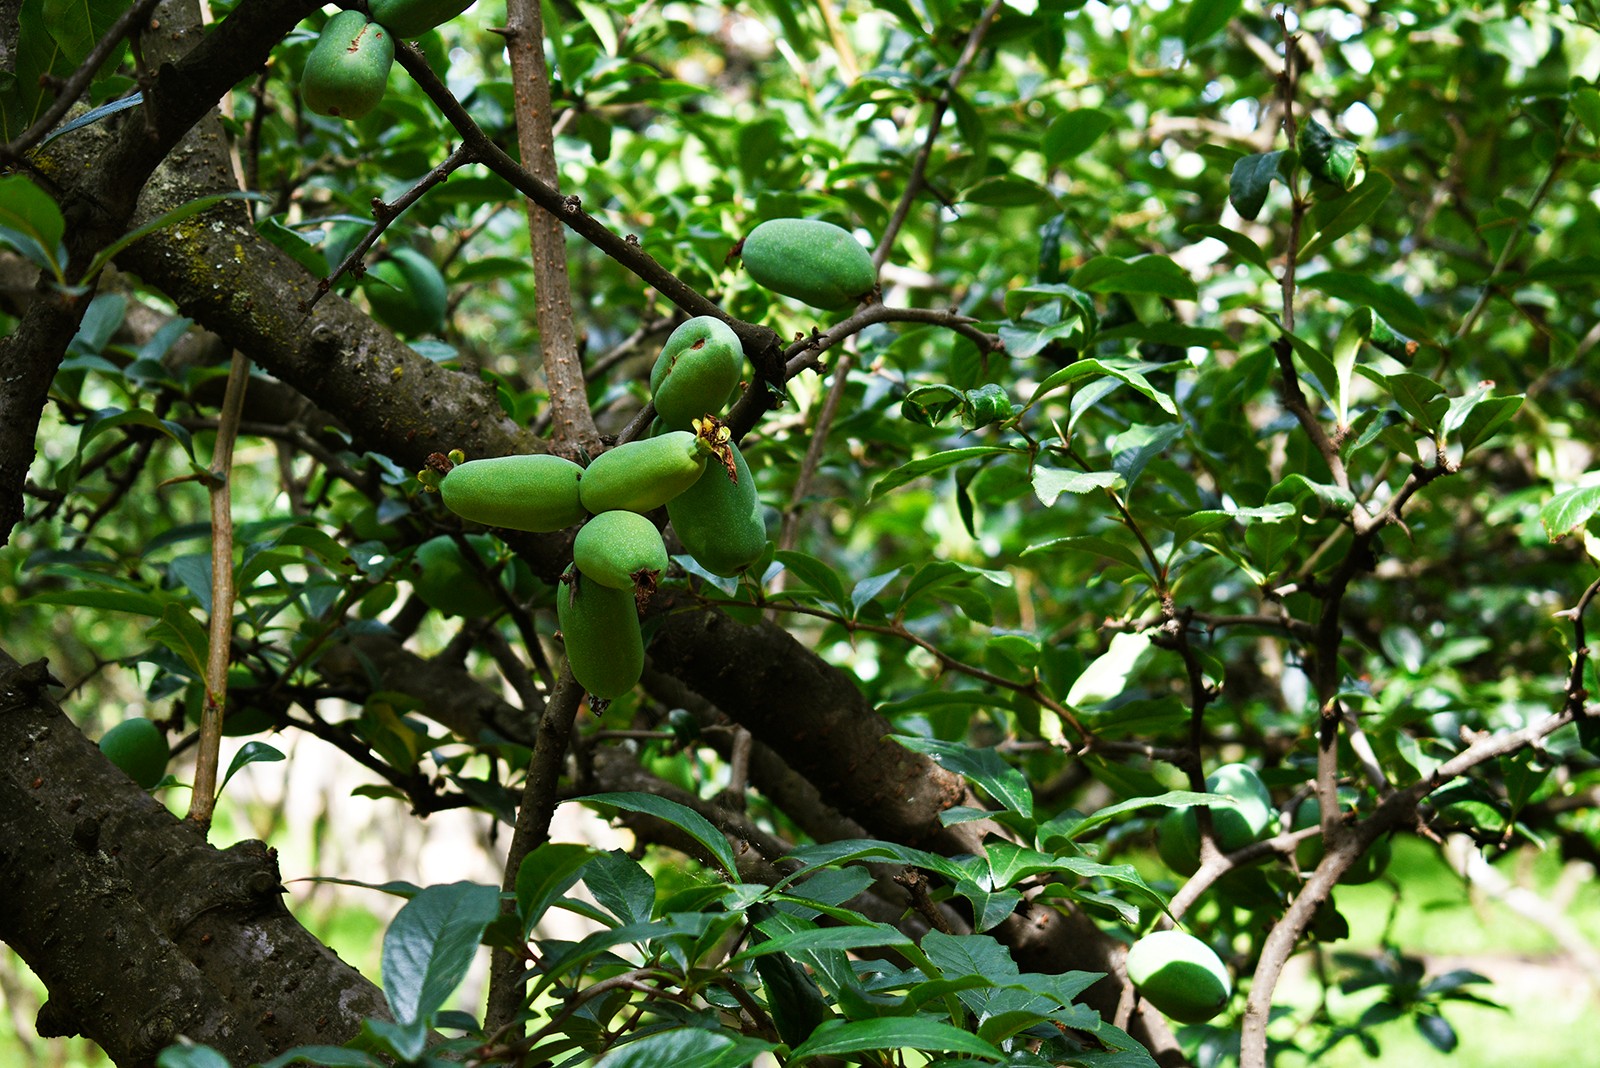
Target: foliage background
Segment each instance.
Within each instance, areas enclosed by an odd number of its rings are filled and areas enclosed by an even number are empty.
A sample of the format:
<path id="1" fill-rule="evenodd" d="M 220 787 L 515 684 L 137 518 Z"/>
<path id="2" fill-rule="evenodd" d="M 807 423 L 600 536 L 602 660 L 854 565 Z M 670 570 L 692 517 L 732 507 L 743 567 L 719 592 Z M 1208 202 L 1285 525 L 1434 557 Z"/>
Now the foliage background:
<path id="1" fill-rule="evenodd" d="M 685 579 L 693 596 L 752 620 L 761 608 L 853 679 L 900 734 L 994 748 L 1025 775 L 1040 819 L 1196 784 L 1138 747 L 1257 763 L 1283 803 L 1313 776 L 1319 684 L 1359 716 L 1384 776 L 1404 785 L 1480 733 L 1520 729 L 1561 708 L 1572 690 L 1572 607 L 1593 580 L 1596 282 L 1599 33 L 1592 4 L 1340 3 L 1295 12 L 1294 111 L 1360 143 L 1370 184 L 1324 204 L 1369 206 L 1341 237 L 1299 250 L 1293 282 L 1281 284 L 1298 214 L 1280 180 L 1251 219 L 1230 202 L 1237 159 L 1282 148 L 1284 33 L 1267 4 L 1197 3 L 1000 5 L 949 106 L 883 278 L 886 304 L 960 311 L 1007 345 L 995 353 L 940 325 L 870 325 L 821 358 L 830 375 L 802 374 L 745 440 L 774 534 L 791 551 L 757 588 Z M 780 1 L 746 6 L 560 3 L 546 8 L 563 191 L 739 318 L 804 335 L 819 317 L 760 289 L 726 255 L 762 217 L 823 214 L 877 239 L 913 177 L 929 119 L 983 9 L 970 3 L 795 7 Z M 75 717 L 91 734 L 130 714 L 165 716 L 196 696 L 186 634 L 209 609 L 206 504 L 200 487 L 175 482 L 208 456 L 225 358 L 133 271 L 105 279 L 56 376 L 30 477 L 29 513 L 0 554 L 0 634 L 19 661 L 48 655 Z M 276 719 L 366 754 L 395 821 L 420 798 L 504 809 L 506 766 L 417 718 L 422 701 L 353 690 L 320 650 L 385 623 L 422 657 L 460 666 L 520 704 L 556 655 L 549 551 L 526 551 L 544 585 L 486 625 L 442 618 L 415 599 L 404 562 L 422 538 L 457 527 L 399 463 L 328 425 L 345 414 L 290 402 L 260 379 L 233 478 L 244 577 L 236 655 Z M 309 115 L 294 93 L 318 14 L 276 47 L 264 75 L 239 83 L 225 121 L 261 233 L 323 277 L 370 222 L 370 201 L 394 199 L 460 139 L 397 66 L 380 111 L 353 125 Z M 383 235 L 440 263 L 452 295 L 447 327 L 411 345 L 446 370 L 480 378 L 513 421 L 548 429 L 526 226 L 510 184 L 470 166 L 430 192 Z M 1570 727 L 1519 757 L 1490 763 L 1423 813 L 1423 836 L 1469 835 L 1506 870 L 1541 849 L 1539 894 L 1594 859 L 1594 762 Z M 569 235 L 574 302 L 599 429 L 618 433 L 648 398 L 644 378 L 674 309 L 623 266 Z M 1335 433 L 1334 385 L 1315 363 L 1362 307 L 1421 344 L 1398 357 L 1363 344 L 1351 386 L 1342 483 L 1284 398 L 1279 325 L 1293 325 L 1314 420 Z M 492 3 L 421 43 L 476 123 L 510 144 L 514 99 Z M 1462 455 L 1472 422 L 1445 436 L 1448 464 L 1371 543 L 1351 537 L 1349 495 L 1380 512 L 1412 471 L 1436 471 L 1438 412 L 1409 372 L 1456 398 L 1521 397 L 1513 419 Z M 729 781 L 723 755 L 659 738 L 641 750 L 645 767 L 708 798 Z M 1204 899 L 1191 916 L 1244 976 L 1255 967 L 1268 919 Z M 1110 826 L 1094 859 L 1133 862 L 1165 893 L 1184 881 L 1152 860 L 1149 811 Z M 674 702 L 648 685 L 580 726 L 584 733 L 657 728 Z M 1369 948 L 1409 869 L 1387 884 L 1339 893 Z M 1151 645 L 1129 664 L 1104 658 L 1115 636 L 1177 620 L 1190 639 Z M 1594 901 L 1575 895 L 1561 949 L 1593 972 Z M 1144 377 L 1089 376 L 1023 410 L 1043 382 L 1086 357 Z M 279 832 L 278 814 L 241 796 L 226 817 L 243 833 Z M 1444 953 L 1419 915 L 1390 929 L 1404 951 Z M 781 807 L 753 794 L 751 814 L 779 837 L 806 836 Z M 1310 1050 L 1335 1033 L 1307 1000 L 1294 1040 Z M 1332 611 L 1338 663 L 1318 669 L 1316 626 Z M 1221 689 L 1192 733 L 1194 670 Z M 1473 1048 L 1533 1026 L 1512 1020 L 1468 1033 Z M 1074 756 L 1066 710 L 1093 732 L 1099 749 Z M 1343 748 L 1340 773 L 1375 790 L 1359 751 Z M 346 829 L 319 825 L 309 865 L 320 864 Z M 1124 905 L 1128 888 L 1091 880 L 1073 890 Z M 133 85 L 124 72 L 96 82 L 96 103 Z M 7 290 L 8 326 L 29 297 Z M 24 30 L 49 14 L 23 5 Z"/>

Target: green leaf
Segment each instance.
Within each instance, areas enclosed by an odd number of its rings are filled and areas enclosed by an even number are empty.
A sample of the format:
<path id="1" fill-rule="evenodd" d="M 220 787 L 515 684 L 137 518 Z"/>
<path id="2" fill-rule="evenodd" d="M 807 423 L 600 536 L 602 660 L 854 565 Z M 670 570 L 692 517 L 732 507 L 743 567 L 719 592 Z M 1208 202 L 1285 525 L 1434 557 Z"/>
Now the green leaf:
<path id="1" fill-rule="evenodd" d="M 1065 835 L 1069 840 L 1076 840 L 1110 822 L 1116 817 L 1128 812 L 1138 811 L 1151 807 L 1178 808 L 1226 802 L 1226 798 L 1221 795 L 1179 790 L 1154 796 L 1136 797 L 1099 809 L 1076 823 Z"/>
<path id="2" fill-rule="evenodd" d="M 935 1050 L 966 1054 L 985 1060 L 1002 1061 L 1006 1056 L 994 1046 L 963 1029 L 927 1017 L 891 1017 L 885 1018 L 826 1022 L 807 1041 L 793 1051 L 789 1061 L 795 1063 L 814 1057 L 837 1056 L 870 1051 Z"/>
<path id="3" fill-rule="evenodd" d="M 944 451 L 910 462 L 895 469 L 881 479 L 873 486 L 868 499 L 874 500 L 890 491 L 926 475 L 937 473 L 971 460 L 985 458 L 1018 451 L 1013 449 L 993 446 L 973 446 Z"/>
<path id="4" fill-rule="evenodd" d="M 1191 46 L 1206 40 L 1226 27 L 1242 6 L 1242 0 L 1190 0 L 1185 14 L 1183 38 L 1186 45 Z"/>
<path id="5" fill-rule="evenodd" d="M 65 281 L 65 251 L 61 244 L 65 229 L 64 217 L 54 199 L 22 174 L 0 177 L 0 244 L 8 244 L 40 268 L 50 271 L 59 284 Z"/>
<path id="6" fill-rule="evenodd" d="M 1370 219 L 1383 205 L 1393 188 L 1393 183 L 1381 173 L 1373 172 L 1358 186 L 1344 196 L 1319 203 L 1308 213 L 1299 255 L 1302 260 L 1308 260 Z"/>
<path id="7" fill-rule="evenodd" d="M 1331 360 L 1335 376 L 1333 405 L 1337 422 L 1340 427 L 1348 427 L 1349 390 L 1351 377 L 1361 349 L 1373 332 L 1375 316 L 1370 309 L 1361 308 L 1346 318 L 1336 339 Z"/>
<path id="8" fill-rule="evenodd" d="M 1043 397 L 1065 385 L 1084 379 L 1108 377 L 1124 382 L 1157 404 L 1169 414 L 1176 416 L 1178 411 L 1170 396 L 1154 387 L 1138 371 L 1105 363 L 1097 359 L 1081 359 L 1062 369 L 1053 373 L 1037 386 L 1024 408 L 1031 408 Z"/>
<path id="9" fill-rule="evenodd" d="M 703 816 L 682 804 L 648 794 L 630 791 L 593 794 L 574 799 L 592 806 L 605 806 L 655 817 L 673 825 L 684 832 L 706 849 L 728 878 L 737 878 L 737 864 L 726 838 Z"/>
<path id="10" fill-rule="evenodd" d="M 1079 108 L 1056 117 L 1046 129 L 1041 146 L 1046 162 L 1052 167 L 1057 167 L 1083 153 L 1111 128 L 1114 120 L 1111 114 L 1097 108 Z"/>
<path id="11" fill-rule="evenodd" d="M 1302 163 L 1316 182 L 1336 196 L 1349 191 L 1360 182 L 1365 173 L 1365 156 L 1354 142 L 1336 136 L 1314 118 L 1308 118 L 1300 127 L 1297 138 L 1297 145 Z"/>
<path id="12" fill-rule="evenodd" d="M 159 617 L 171 602 L 151 595 L 130 590 L 70 588 L 37 594 L 19 601 L 22 606 L 51 605 L 87 607 L 106 611 L 124 612 L 151 617 Z"/>
<path id="13" fill-rule="evenodd" d="M 1124 484 L 1123 477 L 1115 472 L 1088 472 L 1066 471 L 1036 465 L 1033 473 L 1032 482 L 1037 498 L 1047 507 L 1052 506 L 1063 492 L 1080 494 L 1102 489 L 1120 489 Z"/>
<path id="14" fill-rule="evenodd" d="M 1186 427 L 1182 422 L 1160 426 L 1134 425 L 1107 438 L 1106 447 L 1112 454 L 1114 470 L 1131 489 L 1150 460 L 1165 452 L 1171 444 L 1184 434 Z"/>
<path id="15" fill-rule="evenodd" d="M 217 1050 L 205 1045 L 170 1046 L 161 1052 L 156 1060 L 156 1068 L 231 1068 L 227 1059 Z"/>
<path id="16" fill-rule="evenodd" d="M 848 602 L 842 579 L 834 569 L 816 558 L 794 550 L 778 550 L 774 555 L 774 560 L 811 588 L 822 594 L 829 602 L 843 611 Z"/>
<path id="17" fill-rule="evenodd" d="M 832 950 L 849 951 L 866 948 L 907 946 L 912 944 L 911 938 L 892 926 L 884 923 L 869 923 L 857 926 L 811 928 L 774 935 L 750 946 L 730 959 L 728 963 L 736 963 L 768 954 L 789 953 L 799 950 Z"/>
<path id="18" fill-rule="evenodd" d="M 1095 256 L 1074 271 L 1069 280 L 1071 285 L 1086 292 L 1132 294 L 1149 294 L 1175 300 L 1198 301 L 1198 290 L 1188 271 L 1168 257 L 1151 254 L 1128 260 L 1106 255 Z"/>
<path id="19" fill-rule="evenodd" d="M 259 741 L 248 741 L 240 749 L 231 761 L 217 791 L 219 796 L 236 773 L 252 763 L 278 762 L 286 760 L 285 754 L 269 744 Z"/>
<path id="20" fill-rule="evenodd" d="M 957 742 L 903 735 L 891 735 L 893 739 L 906 748 L 930 757 L 944 769 L 965 776 L 981 787 L 1007 809 L 1027 819 L 1032 819 L 1033 807 L 1032 791 L 1025 776 L 1017 769 L 1009 764 L 992 748 L 976 749 Z"/>
<path id="21" fill-rule="evenodd" d="M 1148 562 L 1131 546 L 1121 544 L 1107 538 L 1080 535 L 1060 538 L 1029 546 L 1022 552 L 1024 557 L 1051 551 L 1073 551 L 1089 553 L 1125 564 L 1137 571 L 1146 571 Z"/>
<path id="22" fill-rule="evenodd" d="M 1429 378 L 1407 372 L 1387 377 L 1385 381 L 1392 395 L 1403 410 L 1419 425 L 1431 433 L 1438 433 L 1442 419 L 1448 408 L 1448 402 L 1443 396 L 1444 390 Z"/>
<path id="23" fill-rule="evenodd" d="M 1584 126 L 1595 140 L 1600 141 L 1600 91 L 1592 87 L 1584 87 L 1576 90 L 1570 95 L 1569 106 L 1572 113 Z"/>
<path id="24" fill-rule="evenodd" d="M 401 908 L 384 936 L 382 952 L 383 987 L 391 1009 L 401 1024 L 426 1023 L 454 992 L 471 965 L 484 931 L 500 910 L 500 893 L 496 887 L 466 882 L 428 886 Z"/>
<path id="25" fill-rule="evenodd" d="M 169 602 L 163 607 L 160 620 L 144 632 L 144 637 L 158 642 L 173 652 L 189 666 L 197 677 L 204 677 L 209 645 L 209 639 L 205 629 L 182 605 Z"/>
<path id="26" fill-rule="evenodd" d="M 853 619 L 858 615 L 863 607 L 872 601 L 890 584 L 897 578 L 902 568 L 896 568 L 888 572 L 862 579 L 855 584 L 850 594 L 850 614 Z"/>
<path id="27" fill-rule="evenodd" d="M 1488 397 L 1475 403 L 1462 421 L 1455 438 L 1462 446 L 1465 454 L 1493 437 L 1519 410 L 1524 399 L 1522 394 Z"/>
<path id="28" fill-rule="evenodd" d="M 1198 239 L 1211 238 L 1219 241 L 1226 245 L 1236 258 L 1243 262 L 1256 267 L 1269 275 L 1273 273 L 1268 259 L 1265 253 L 1255 241 L 1236 231 L 1219 224 L 1193 224 L 1184 229 L 1184 235 Z"/>
<path id="29" fill-rule="evenodd" d="M 585 845 L 569 843 L 544 842 L 527 854 L 519 866 L 515 884 L 516 907 L 524 939 L 528 936 L 552 904 L 577 881 L 585 866 L 597 857 L 597 851 Z M 649 919 L 649 914 L 632 919 Z"/>
<path id="30" fill-rule="evenodd" d="M 1302 278 L 1299 285 L 1314 289 L 1354 306 L 1368 306 L 1384 319 L 1409 335 L 1427 336 L 1433 333 L 1434 325 L 1428 316 L 1403 289 L 1365 275 L 1335 271 L 1328 271 Z"/>
<path id="31" fill-rule="evenodd" d="M 152 412 L 141 407 L 126 410 L 107 408 L 93 412 L 84 422 L 79 437 L 77 449 L 80 456 L 87 448 L 88 444 L 101 434 L 109 430 L 132 426 L 152 429 L 172 439 L 185 449 L 190 458 L 194 457 L 191 435 L 185 427 L 173 421 L 161 419 Z"/>
<path id="32" fill-rule="evenodd" d="M 1297 162 L 1297 153 L 1286 149 L 1244 156 L 1234 164 L 1230 177 L 1229 200 L 1239 215 L 1248 220 L 1255 220 L 1264 206 L 1272 181 L 1277 180 L 1286 183 Z"/>
<path id="33" fill-rule="evenodd" d="M 744 1068 L 762 1055 L 777 1048 L 773 1044 L 749 1037 L 691 1027 L 685 1027 L 651 1034 L 615 1047 L 601 1062 L 605 1068 Z"/>
<path id="34" fill-rule="evenodd" d="M 1119 633 L 1113 637 L 1107 650 L 1090 663 L 1074 682 L 1066 697 L 1066 703 L 1074 707 L 1105 702 L 1121 695 L 1126 688 L 1128 680 L 1148 657 L 1151 647 L 1151 637 L 1146 633 Z"/>
<path id="35" fill-rule="evenodd" d="M 594 855 L 583 872 L 583 882 L 598 903 L 625 924 L 649 921 L 653 917 L 656 894 L 656 885 L 652 876 L 636 861 L 620 849 Z M 519 913 L 523 912 L 519 896 Z"/>
<path id="36" fill-rule="evenodd" d="M 1284 502 L 1298 502 L 1309 495 L 1340 513 L 1348 513 L 1354 509 L 1356 501 L 1353 495 L 1340 487 L 1329 484 L 1315 482 L 1303 475 L 1296 473 L 1286 477 L 1269 490 L 1267 497 L 1269 504 Z"/>
<path id="37" fill-rule="evenodd" d="M 1558 494 L 1545 504 L 1540 511 L 1540 519 L 1550 540 L 1556 540 L 1587 523 L 1596 511 L 1600 509 L 1600 484 L 1573 488 Z"/>

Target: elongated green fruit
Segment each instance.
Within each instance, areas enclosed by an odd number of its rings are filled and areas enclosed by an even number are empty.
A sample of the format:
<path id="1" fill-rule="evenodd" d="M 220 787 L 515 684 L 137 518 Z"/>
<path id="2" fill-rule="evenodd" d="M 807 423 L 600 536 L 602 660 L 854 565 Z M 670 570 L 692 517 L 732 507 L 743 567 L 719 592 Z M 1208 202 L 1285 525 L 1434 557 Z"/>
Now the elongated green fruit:
<path id="1" fill-rule="evenodd" d="M 564 638 L 567 658 L 576 680 L 592 697 L 610 700 L 625 694 L 637 684 L 642 674 L 644 659 L 642 634 L 632 592 L 606 586 L 585 577 L 573 567 L 569 569 L 556 593 L 559 624 Z"/>
<path id="2" fill-rule="evenodd" d="M 170 749 L 164 732 L 152 721 L 142 718 L 133 718 L 115 725 L 102 736 L 98 745 L 105 756 L 144 789 L 150 789 L 162 780 L 170 754 Z"/>
<path id="3" fill-rule="evenodd" d="M 1270 794 L 1253 768 L 1242 763 L 1218 767 L 1206 780 L 1207 791 L 1230 797 L 1229 802 L 1212 805 L 1210 811 L 1218 847 L 1224 853 L 1233 852 L 1262 837 L 1268 828 L 1273 810 Z M 1186 875 L 1193 874 L 1199 866 L 1199 834 L 1197 817 L 1193 809 L 1185 807 L 1171 810 L 1158 824 L 1157 843 L 1159 856 L 1176 872 Z"/>
<path id="4" fill-rule="evenodd" d="M 409 336 L 438 332 L 443 324 L 448 305 L 448 293 L 444 279 L 435 265 L 418 251 L 403 247 L 393 251 L 392 258 L 381 261 L 369 270 L 363 288 L 374 315 L 382 323 L 398 333 Z"/>
<path id="5" fill-rule="evenodd" d="M 582 506 L 593 514 L 616 510 L 648 512 L 666 503 L 696 483 L 705 469 L 710 447 L 689 431 L 671 431 L 661 436 L 629 442 L 605 452 L 586 468 L 579 488 Z"/>
<path id="6" fill-rule="evenodd" d="M 641 608 L 653 593 L 660 575 L 669 562 L 664 542 L 655 525 L 643 515 L 630 511 L 608 511 L 593 517 L 580 529 L 573 546 L 574 563 L 585 577 L 603 585 L 633 592 Z"/>
<path id="7" fill-rule="evenodd" d="M 302 75 L 301 88 L 305 104 L 316 113 L 350 120 L 359 119 L 376 107 L 384 95 L 389 70 L 395 57 L 392 33 L 360 12 L 347 10 L 335 14 L 325 26 L 308 58 Z"/>
<path id="8" fill-rule="evenodd" d="M 762 222 L 743 240 L 742 263 L 760 285 L 823 310 L 838 310 L 856 303 L 871 293 L 876 284 L 876 272 L 870 254 L 843 228 L 823 221 L 787 218 Z"/>
<path id="9" fill-rule="evenodd" d="M 579 523 L 585 514 L 578 489 L 585 469 L 564 458 L 548 454 L 525 454 L 472 460 L 452 467 L 439 484 L 439 491 L 447 508 L 464 518 L 487 525 L 532 532 L 552 532 Z"/>
<path id="10" fill-rule="evenodd" d="M 727 467 L 712 465 L 701 480 L 667 503 L 668 515 L 685 549 L 709 572 L 723 576 L 735 576 L 760 557 L 768 540 L 752 475 L 737 445 L 729 442 L 730 463 Z"/>
<path id="11" fill-rule="evenodd" d="M 369 7 L 373 19 L 382 24 L 399 38 L 414 38 L 458 16 L 473 4 L 476 0 L 371 0 Z"/>
<path id="12" fill-rule="evenodd" d="M 698 316 L 683 323 L 670 335 L 652 370 L 651 383 L 654 404 L 663 426 L 678 430 L 688 430 L 695 418 L 720 414 L 737 385 L 744 366 L 744 352 L 739 338 L 727 324 L 712 316 Z"/>
<path id="13" fill-rule="evenodd" d="M 1180 1022 L 1201 1023 L 1213 1018 L 1225 1007 L 1231 994 L 1231 980 L 1225 967 L 1214 951 L 1202 941 L 1182 932 L 1167 930 L 1151 933 L 1136 941 L 1127 953 L 1126 967 L 1130 979 L 1142 995 L 1160 1012 Z"/>

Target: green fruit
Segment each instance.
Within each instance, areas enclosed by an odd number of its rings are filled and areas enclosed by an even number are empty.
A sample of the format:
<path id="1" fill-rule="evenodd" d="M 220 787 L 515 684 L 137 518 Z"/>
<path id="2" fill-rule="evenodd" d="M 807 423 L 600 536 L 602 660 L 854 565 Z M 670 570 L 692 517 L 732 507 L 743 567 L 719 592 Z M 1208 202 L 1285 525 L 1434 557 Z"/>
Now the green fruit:
<path id="1" fill-rule="evenodd" d="M 483 577 L 478 567 L 467 561 L 455 539 L 448 535 L 441 535 L 419 545 L 412 564 L 416 570 L 413 579 L 417 594 L 430 607 L 447 615 L 479 617 L 491 614 L 501 606 L 501 600 Z M 494 553 L 493 539 L 488 535 L 475 535 L 467 539 L 480 560 L 489 561 Z"/>
<path id="2" fill-rule="evenodd" d="M 710 447 L 691 431 L 671 431 L 658 437 L 637 440 L 620 445 L 602 454 L 585 469 L 579 489 L 582 506 L 593 514 L 616 510 L 647 512 L 663 505 L 696 483 L 705 469 Z"/>
<path id="3" fill-rule="evenodd" d="M 1127 954 L 1126 967 L 1130 979 L 1147 1001 L 1166 1016 L 1184 1023 L 1202 1023 L 1215 1017 L 1226 1005 L 1231 994 L 1231 980 L 1220 958 L 1204 942 L 1180 931 L 1168 930 L 1148 934 L 1133 944 Z"/>
<path id="4" fill-rule="evenodd" d="M 1255 770 L 1247 765 L 1235 764 L 1219 767 L 1205 780 L 1208 792 L 1223 794 L 1232 800 L 1210 806 L 1213 828 L 1219 849 L 1225 853 L 1233 852 L 1262 837 L 1269 827 L 1273 812 L 1270 796 Z M 1157 850 L 1163 861 L 1175 872 L 1185 875 L 1193 874 L 1199 867 L 1199 833 L 1197 816 L 1191 807 L 1172 809 L 1160 822 L 1157 829 Z"/>
<path id="5" fill-rule="evenodd" d="M 373 19 L 388 28 L 390 32 L 401 38 L 414 38 L 458 16 L 473 4 L 476 0 L 371 0 L 369 7 Z"/>
<path id="6" fill-rule="evenodd" d="M 745 267 L 760 285 L 826 311 L 847 308 L 869 295 L 876 286 L 876 272 L 870 253 L 845 229 L 823 221 L 791 218 L 770 220 L 757 226 L 744 240 L 741 253 Z"/>
<path id="7" fill-rule="evenodd" d="M 724 576 L 735 576 L 761 556 L 767 541 L 765 527 L 752 475 L 738 447 L 729 441 L 731 469 L 713 463 L 698 482 L 667 503 L 667 510 L 674 529 L 687 552 L 709 572 Z"/>
<path id="8" fill-rule="evenodd" d="M 1362 885 L 1376 880 L 1384 874 L 1392 858 L 1392 845 L 1390 837 L 1386 835 L 1379 838 L 1347 869 L 1337 882 L 1347 885 Z M 1304 839 L 1296 846 L 1296 862 L 1301 871 L 1310 871 L 1320 863 L 1325 853 L 1321 836 Z M 1320 808 L 1315 795 L 1302 799 L 1295 811 L 1291 829 L 1300 830 L 1317 825 L 1320 821 Z M 1341 786 L 1338 791 L 1341 809 L 1355 809 L 1358 795 L 1355 790 Z"/>
<path id="9" fill-rule="evenodd" d="M 383 97 L 394 56 L 394 44 L 391 32 L 359 12 L 346 10 L 335 14 L 326 24 L 308 58 L 301 80 L 302 95 L 307 107 L 316 113 L 350 120 L 359 119 L 374 109 Z"/>
<path id="10" fill-rule="evenodd" d="M 144 789 L 151 789 L 164 778 L 166 765 L 170 756 L 170 749 L 164 732 L 152 721 L 142 718 L 134 718 L 119 723 L 106 732 L 100 740 L 99 747 L 106 757 Z"/>
<path id="11" fill-rule="evenodd" d="M 599 584 L 570 567 L 556 593 L 559 624 L 565 644 L 567 659 L 576 680 L 592 697 L 609 700 L 627 693 L 638 683 L 643 671 L 644 653 L 640 624 L 632 592 Z"/>
<path id="12" fill-rule="evenodd" d="M 700 316 L 684 322 L 670 335 L 653 368 L 650 381 L 654 404 L 662 425 L 669 429 L 688 430 L 695 418 L 720 414 L 738 383 L 744 366 L 744 352 L 739 338 L 727 324 L 713 316 Z"/>
<path id="13" fill-rule="evenodd" d="M 586 578 L 605 586 L 633 592 L 642 604 L 654 592 L 659 576 L 669 562 L 664 542 L 655 525 L 643 515 L 629 511 L 608 511 L 595 516 L 580 529 L 573 546 L 574 563 Z"/>
<path id="14" fill-rule="evenodd" d="M 443 478 L 438 487 L 445 506 L 461 517 L 490 526 L 533 532 L 553 532 L 579 523 L 585 514 L 578 490 L 585 471 L 574 462 L 551 454 L 522 454 L 473 460 L 455 465 Z"/>
<path id="15" fill-rule="evenodd" d="M 392 258 L 380 261 L 367 272 L 368 282 L 363 287 L 374 316 L 382 323 L 399 334 L 411 336 L 440 332 L 448 306 L 448 295 L 444 279 L 432 262 L 415 249 L 399 248 L 392 253 Z"/>

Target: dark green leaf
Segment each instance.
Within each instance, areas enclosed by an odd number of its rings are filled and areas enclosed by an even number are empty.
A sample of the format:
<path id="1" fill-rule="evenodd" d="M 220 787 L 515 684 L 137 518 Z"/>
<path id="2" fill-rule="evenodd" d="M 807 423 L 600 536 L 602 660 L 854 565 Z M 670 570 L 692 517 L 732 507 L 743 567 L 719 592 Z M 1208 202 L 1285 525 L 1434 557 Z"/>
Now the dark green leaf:
<path id="1" fill-rule="evenodd" d="M 1192 46 L 1206 40 L 1226 27 L 1242 6 L 1242 0 L 1189 0 L 1184 20 L 1183 39 L 1186 45 Z"/>
<path id="2" fill-rule="evenodd" d="M 1014 452 L 1015 450 L 993 446 L 975 446 L 944 451 L 900 466 L 874 484 L 868 498 L 873 500 L 892 490 L 926 475 L 937 473 L 968 461 Z"/>
<path id="3" fill-rule="evenodd" d="M 1103 255 L 1092 258 L 1075 271 L 1069 280 L 1072 286 L 1087 292 L 1133 294 L 1149 294 L 1175 300 L 1195 301 L 1199 298 L 1196 285 L 1187 271 L 1169 257 L 1158 255 L 1145 255 L 1129 260 Z"/>
<path id="4" fill-rule="evenodd" d="M 1373 172 L 1358 186 L 1342 197 L 1317 204 L 1307 216 L 1300 256 L 1304 260 L 1308 260 L 1370 219 L 1383 205 L 1393 188 L 1393 183 L 1381 173 Z"/>
<path id="5" fill-rule="evenodd" d="M 596 858 L 596 851 L 590 847 L 572 843 L 544 842 L 528 853 L 519 866 L 515 884 L 516 906 L 523 937 L 527 937 L 546 912 L 580 877 L 585 865 Z M 649 919 L 647 915 L 634 919 Z"/>
<path id="6" fill-rule="evenodd" d="M 1056 117 L 1047 128 L 1042 141 L 1042 148 L 1047 164 L 1056 168 L 1083 153 L 1112 127 L 1113 115 L 1097 108 L 1079 108 Z"/>
<path id="7" fill-rule="evenodd" d="M 975 749 L 960 743 L 896 734 L 893 739 L 907 748 L 931 757 L 944 769 L 968 777 L 1009 810 L 1027 818 L 1032 818 L 1033 802 L 1031 789 L 1024 775 L 1009 764 L 993 749 Z"/>
<path id="8" fill-rule="evenodd" d="M 1297 161 L 1297 154 L 1292 150 L 1278 150 L 1270 152 L 1245 156 L 1234 164 L 1230 178 L 1229 200 L 1239 215 L 1248 220 L 1256 219 L 1264 205 L 1273 180 L 1286 182 Z"/>
<path id="9" fill-rule="evenodd" d="M 589 795 L 575 799 L 586 804 L 610 807 L 653 816 L 677 827 L 705 848 L 730 879 L 737 875 L 737 865 L 731 849 L 724 835 L 699 813 L 679 803 L 651 795 L 637 792 L 612 792 Z"/>
<path id="10" fill-rule="evenodd" d="M 500 911 L 500 894 L 496 887 L 464 882 L 426 887 L 401 909 L 385 934 L 382 955 L 383 986 L 391 1009 L 401 1023 L 426 1023 L 458 986 L 471 965 L 484 930 Z"/>
<path id="11" fill-rule="evenodd" d="M 838 1056 L 869 1051 L 936 1050 L 967 1054 L 984 1060 L 1001 1061 L 1006 1057 L 1000 1050 L 965 1030 L 927 1017 L 901 1017 L 829 1022 L 817 1029 L 809 1040 L 793 1051 L 791 1060 L 827 1056 Z"/>
<path id="12" fill-rule="evenodd" d="M 252 763 L 277 762 L 286 760 L 286 755 L 272 746 L 260 741 L 248 741 L 240 749 L 231 761 L 218 788 L 219 796 L 227 784 L 238 771 Z"/>

